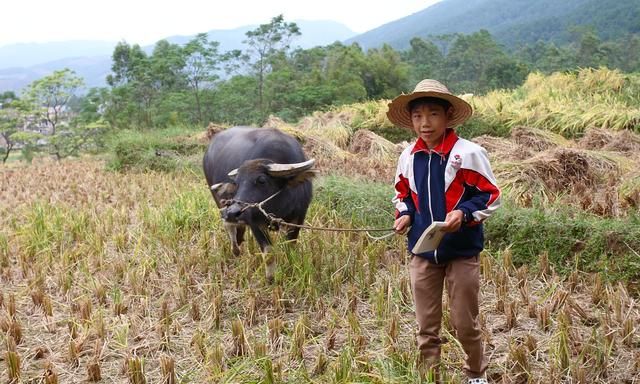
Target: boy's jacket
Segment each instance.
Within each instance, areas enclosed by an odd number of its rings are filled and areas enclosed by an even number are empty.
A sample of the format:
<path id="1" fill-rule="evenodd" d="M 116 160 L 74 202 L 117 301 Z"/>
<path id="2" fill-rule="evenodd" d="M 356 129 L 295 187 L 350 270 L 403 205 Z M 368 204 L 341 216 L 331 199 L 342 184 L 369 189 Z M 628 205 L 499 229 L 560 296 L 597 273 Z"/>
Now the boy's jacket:
<path id="1" fill-rule="evenodd" d="M 445 234 L 437 250 L 417 255 L 435 263 L 442 263 L 457 257 L 469 257 L 477 255 L 483 250 L 484 238 L 482 224 L 500 205 L 500 192 L 490 166 L 486 150 L 479 145 L 458 137 L 452 129 L 447 129 L 444 140 L 431 151 L 420 137 L 400 154 L 395 180 L 396 196 L 392 199 L 396 209 L 396 217 L 411 215 L 411 227 L 408 233 L 408 247 L 410 251 L 422 233 L 433 221 L 444 221 L 447 213 L 458 208 L 464 213 L 463 224 L 457 232 Z"/>

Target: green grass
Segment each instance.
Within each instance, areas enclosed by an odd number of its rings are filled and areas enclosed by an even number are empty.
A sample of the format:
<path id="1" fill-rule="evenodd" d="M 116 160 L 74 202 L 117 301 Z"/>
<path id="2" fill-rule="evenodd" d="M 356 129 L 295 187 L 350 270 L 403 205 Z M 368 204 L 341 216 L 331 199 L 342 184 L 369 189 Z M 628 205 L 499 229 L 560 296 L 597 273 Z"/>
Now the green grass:
<path id="1" fill-rule="evenodd" d="M 338 176 L 327 176 L 314 181 L 314 204 L 333 210 L 340 220 L 349 222 L 355 227 L 369 227 L 386 228 L 391 227 L 394 215 L 394 209 L 391 203 L 394 191 L 391 185 L 369 182 L 360 178 L 349 178 Z"/>
<path id="2" fill-rule="evenodd" d="M 143 131 L 125 130 L 119 131 L 107 139 L 107 146 L 113 155 L 108 164 L 108 168 L 115 170 L 157 171 L 166 172 L 190 169 L 199 172 L 202 155 L 206 148 L 206 144 L 196 140 L 193 136 L 204 131 L 186 127 L 175 127 L 159 130 L 149 130 Z"/>
<path id="3" fill-rule="evenodd" d="M 521 208 L 507 202 L 485 225 L 486 238 L 492 248 L 503 248 L 510 247 L 513 254 L 514 262 L 518 265 L 535 265 L 542 252 L 547 252 L 550 260 L 560 273 L 567 273 L 574 269 L 590 272 L 603 272 L 613 281 L 620 279 L 627 281 L 637 281 L 640 277 L 640 216 L 636 213 L 624 218 L 604 218 L 582 212 L 566 206 L 550 206 L 527 208 Z"/>
<path id="4" fill-rule="evenodd" d="M 483 135 L 488 135 L 496 137 L 508 137 L 510 133 L 510 128 L 504 124 L 493 122 L 481 116 L 475 115 L 462 125 L 456 128 L 456 132 L 458 136 L 468 139 Z"/>
<path id="5" fill-rule="evenodd" d="M 535 266 L 541 253 L 546 252 L 558 273 L 567 274 L 576 268 L 588 272 L 603 272 L 613 280 L 637 281 L 640 277 L 640 215 L 636 214 L 619 218 L 606 218 L 588 214 L 571 207 L 548 205 L 537 205 L 532 208 L 521 208 L 510 202 L 507 197 L 505 204 L 485 224 L 486 246 L 491 250 L 511 249 L 515 264 Z M 336 224 L 354 228 L 368 227 L 387 228 L 393 224 L 393 208 L 390 201 L 393 191 L 392 186 L 333 176 L 318 179 L 315 185 L 315 197 L 309 217 L 323 213 L 322 221 L 328 224 Z"/>

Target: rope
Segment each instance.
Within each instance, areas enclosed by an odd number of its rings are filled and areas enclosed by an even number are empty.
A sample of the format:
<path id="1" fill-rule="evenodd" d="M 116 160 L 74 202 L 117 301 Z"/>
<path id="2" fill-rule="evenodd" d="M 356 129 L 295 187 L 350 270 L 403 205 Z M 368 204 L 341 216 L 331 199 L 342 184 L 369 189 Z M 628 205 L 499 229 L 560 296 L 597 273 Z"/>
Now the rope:
<path id="1" fill-rule="evenodd" d="M 288 222 L 281 218 L 276 217 L 272 214 L 265 211 L 262 205 L 269 201 L 281 192 L 282 189 L 259 203 L 248 203 L 233 199 L 232 201 L 239 203 L 243 205 L 242 212 L 250 208 L 257 208 L 266 217 L 270 224 L 277 223 L 275 224 L 304 229 L 320 231 L 343 232 L 365 232 L 367 236 L 375 241 L 386 239 L 396 234 L 394 228 L 348 228 L 326 227 L 320 227 Z M 393 232 L 380 236 L 374 236 L 369 233 L 372 232 L 386 232 L 391 231 Z"/>

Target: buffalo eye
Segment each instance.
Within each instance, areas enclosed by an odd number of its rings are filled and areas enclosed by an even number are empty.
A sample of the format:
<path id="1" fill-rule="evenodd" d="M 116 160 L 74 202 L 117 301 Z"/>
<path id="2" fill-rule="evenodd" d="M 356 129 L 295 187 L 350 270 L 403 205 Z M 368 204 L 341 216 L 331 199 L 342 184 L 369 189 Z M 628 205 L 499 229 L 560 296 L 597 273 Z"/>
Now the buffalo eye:
<path id="1" fill-rule="evenodd" d="M 258 184 L 262 185 L 266 183 L 266 177 L 263 175 L 261 175 L 256 178 L 255 183 Z"/>

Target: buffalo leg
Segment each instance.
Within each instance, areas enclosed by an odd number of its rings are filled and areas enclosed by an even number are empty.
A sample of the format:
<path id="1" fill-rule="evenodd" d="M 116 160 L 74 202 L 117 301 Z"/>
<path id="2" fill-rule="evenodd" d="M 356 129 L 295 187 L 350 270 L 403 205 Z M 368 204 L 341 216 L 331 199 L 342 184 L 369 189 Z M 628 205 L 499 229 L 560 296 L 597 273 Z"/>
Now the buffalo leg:
<path id="1" fill-rule="evenodd" d="M 244 241 L 244 237 L 246 228 L 245 226 L 238 226 L 236 232 L 236 244 L 240 247 Z"/>
<path id="2" fill-rule="evenodd" d="M 300 228 L 298 227 L 287 227 L 286 234 L 287 232 L 287 241 L 293 243 L 294 243 L 298 240 L 298 236 L 300 233 Z M 304 224 L 304 214 L 301 218 L 297 218 L 290 221 L 294 224 L 300 225 Z"/>
<path id="3" fill-rule="evenodd" d="M 223 225 L 227 232 L 230 238 L 232 245 L 232 252 L 234 256 L 239 256 L 241 251 L 239 241 L 238 243 L 238 238 L 243 238 L 244 232 L 245 231 L 244 227 L 234 223 L 230 223 L 225 221 Z"/>
<path id="4" fill-rule="evenodd" d="M 287 227 L 286 232 L 286 237 L 289 242 L 295 243 L 299 235 L 300 229 L 299 227 Z M 300 225 L 301 223 L 299 222 L 294 223 Z"/>

